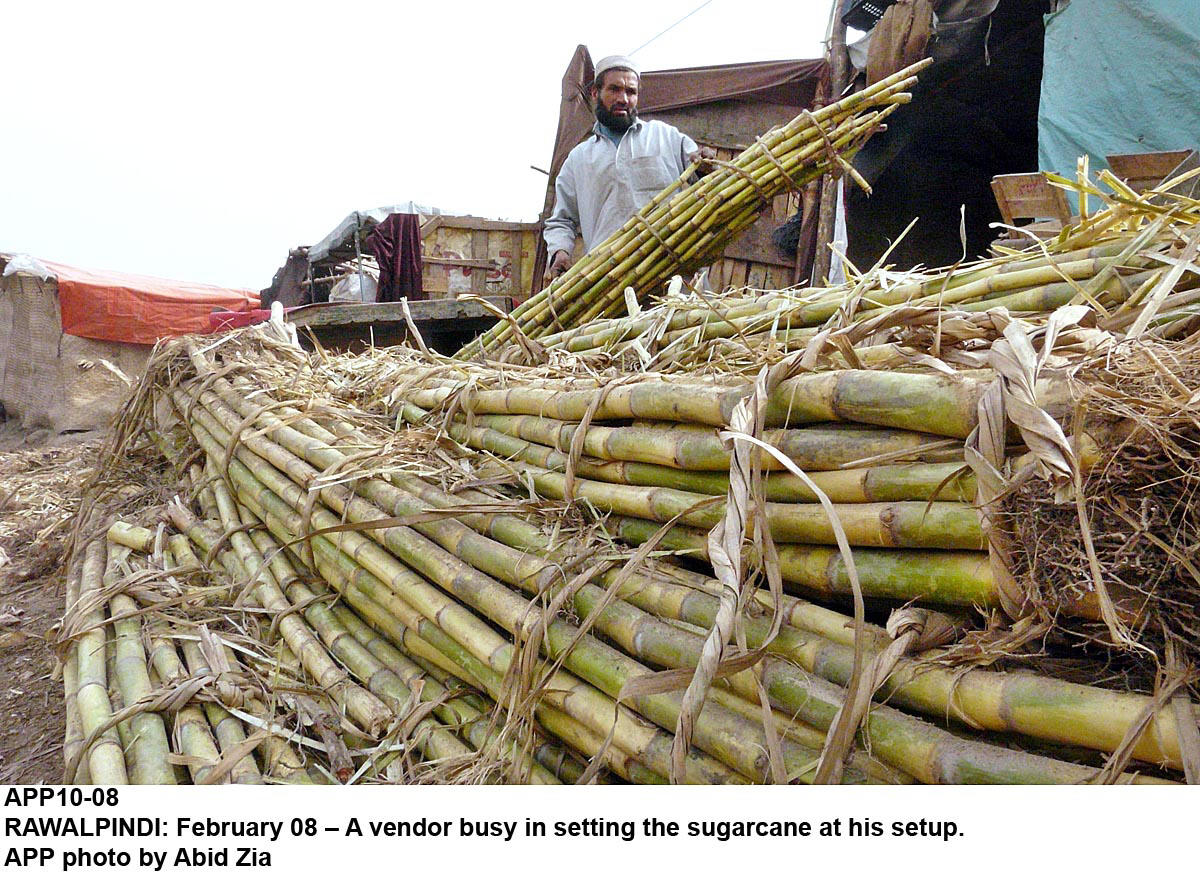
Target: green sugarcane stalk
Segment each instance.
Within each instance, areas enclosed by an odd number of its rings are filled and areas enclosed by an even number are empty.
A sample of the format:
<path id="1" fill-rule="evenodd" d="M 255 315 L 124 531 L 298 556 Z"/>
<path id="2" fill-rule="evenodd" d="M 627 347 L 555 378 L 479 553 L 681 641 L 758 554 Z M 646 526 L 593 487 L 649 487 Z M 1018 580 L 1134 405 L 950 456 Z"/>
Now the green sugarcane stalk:
<path id="1" fill-rule="evenodd" d="M 115 677 L 122 698 L 128 704 L 149 698 L 153 693 L 148 671 L 146 652 L 142 638 L 142 623 L 137 614 L 138 606 L 128 595 L 114 595 L 110 603 L 110 612 L 114 619 L 115 643 L 114 647 Z M 129 719 L 132 737 L 128 753 L 131 780 L 137 784 L 175 784 L 174 770 L 168 762 L 170 748 L 163 716 L 156 712 L 139 712 Z"/>
<path id="2" fill-rule="evenodd" d="M 63 749 L 63 764 L 65 769 L 73 761 L 78 761 L 73 784 L 90 785 L 90 774 L 86 756 L 83 752 L 84 735 L 77 698 L 79 684 L 78 673 L 78 641 L 72 641 L 67 644 L 63 662 L 65 729 Z M 69 563 L 65 596 L 65 614 L 70 615 L 78 602 L 82 561 L 77 559 Z"/>
<path id="3" fill-rule="evenodd" d="M 1001 603 L 985 555 L 972 551 L 940 551 L 916 549 L 887 549 L 853 548 L 851 552 L 865 597 L 901 603 L 912 601 L 935 606 L 997 608 Z M 780 574 L 791 590 L 828 600 L 852 595 L 852 585 L 839 549 L 833 547 L 778 544 L 777 552 Z M 659 533 L 659 523 L 611 515 L 605 526 L 614 537 L 634 545 L 640 545 Z M 708 560 L 707 537 L 702 533 L 677 526 L 661 537 L 662 548 Z"/>
<path id="4" fill-rule="evenodd" d="M 727 426 L 732 409 L 749 391 L 749 381 L 743 379 L 728 385 L 714 385 L 693 379 L 646 375 L 633 383 L 581 390 L 531 386 L 479 390 L 462 399 L 463 410 L 479 417 L 482 424 L 520 436 L 567 450 L 561 438 L 553 442 L 559 423 L 579 422 L 591 411 L 594 422 L 615 419 L 670 422 L 669 428 L 686 434 L 689 425 Z M 943 375 L 863 370 L 842 370 L 801 375 L 783 380 L 769 401 L 766 425 L 796 429 L 803 425 L 848 422 L 963 439 L 973 430 L 978 399 L 989 383 L 979 379 L 950 379 Z M 457 392 L 448 385 L 437 388 L 400 391 L 394 402 L 406 401 L 424 410 L 438 410 Z M 602 458 L 600 435 L 585 445 L 591 455 Z M 1052 384 L 1040 390 L 1053 391 Z"/>
<path id="5" fill-rule="evenodd" d="M 204 713 L 199 705 L 189 703 L 175 712 L 172 736 L 177 745 L 177 752 L 185 758 L 193 783 L 200 784 L 206 782 L 212 771 L 220 762 L 220 754 Z M 156 621 L 149 626 L 151 663 L 165 686 L 177 684 L 189 677 L 164 622 Z M 221 781 L 228 783 L 228 775 Z"/>
<path id="6" fill-rule="evenodd" d="M 968 504 L 936 502 L 908 501 L 904 502 L 835 505 L 836 519 L 851 546 L 860 547 L 985 550 L 986 544 L 976 508 Z M 713 502 L 713 498 L 668 488 L 617 485 L 577 479 L 574 484 L 574 499 L 586 502 L 603 511 L 666 523 L 678 520 L 685 526 L 709 531 L 723 518 L 727 508 L 723 502 Z M 788 504 L 768 503 L 763 505 L 772 538 L 781 543 L 836 544 L 835 527 L 824 507 L 816 504 Z M 512 467 L 542 495 L 560 500 L 566 498 L 566 476 L 516 463 Z"/>
<path id="7" fill-rule="evenodd" d="M 241 722 L 231 715 L 224 704 L 212 701 L 204 701 L 202 708 L 212 729 L 212 733 L 223 756 L 235 753 L 245 744 L 247 738 Z M 204 655 L 198 642 L 184 639 L 181 643 L 185 663 L 192 676 L 216 676 Z M 234 784 L 263 784 L 263 779 L 251 754 L 246 754 L 234 763 L 229 772 L 229 781 Z"/>
<path id="8" fill-rule="evenodd" d="M 149 552 L 153 550 L 155 537 L 154 531 L 117 520 L 112 523 L 106 533 L 107 540 L 111 543 L 124 546 L 134 551 Z"/>
<path id="9" fill-rule="evenodd" d="M 962 447 L 926 433 L 870 426 L 830 423 L 765 431 L 762 440 L 787 455 L 800 469 L 818 471 L 838 470 L 849 464 L 868 462 L 876 458 L 902 455 L 928 464 L 960 459 Z M 728 471 L 731 454 L 714 428 L 691 424 L 646 423 L 620 427 L 589 425 L 582 436 L 582 449 L 587 455 L 602 460 L 631 461 L 693 471 Z M 580 425 L 527 415 L 483 415 L 475 416 L 477 425 L 569 453 Z M 783 469 L 783 464 L 772 456 L 765 456 L 762 465 L 769 470 Z M 785 415 L 784 401 L 784 394 L 775 405 Z"/>
<path id="10" fill-rule="evenodd" d="M 808 476 L 833 503 L 865 503 L 907 500 L 944 500 L 971 503 L 975 499 L 974 477 L 962 463 L 926 463 L 922 464 L 893 464 L 849 470 L 814 471 Z M 575 477 L 607 483 L 671 488 L 706 495 L 724 495 L 728 488 L 728 476 L 722 472 L 685 470 L 633 461 L 609 461 L 583 456 L 575 460 Z M 570 462 L 567 453 L 484 427 L 469 427 L 457 419 L 443 424 L 448 434 L 462 444 L 554 472 L 565 472 Z M 791 473 L 777 471 L 764 476 L 764 496 L 774 502 L 815 503 L 818 498 L 808 483 Z M 407 403 L 402 410 L 403 419 L 414 425 L 425 424 L 426 412 Z"/>
<path id="11" fill-rule="evenodd" d="M 80 618 L 87 629 L 79 635 L 77 643 L 77 673 L 78 685 L 75 696 L 79 711 L 84 738 L 90 779 L 96 785 L 128 785 L 128 774 L 123 750 L 115 726 L 102 732 L 98 730 L 112 718 L 113 711 L 108 691 L 107 664 L 107 638 L 102 601 L 96 599 L 97 605 Z M 102 592 L 106 553 L 103 540 L 90 543 L 85 552 L 79 591 L 79 603 L 91 600 Z"/>

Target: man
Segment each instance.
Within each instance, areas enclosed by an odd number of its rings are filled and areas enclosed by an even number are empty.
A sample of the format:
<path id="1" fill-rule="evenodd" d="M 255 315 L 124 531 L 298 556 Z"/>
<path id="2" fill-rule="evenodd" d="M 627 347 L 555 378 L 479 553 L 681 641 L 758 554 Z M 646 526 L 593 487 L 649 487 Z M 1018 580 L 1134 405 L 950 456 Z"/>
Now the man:
<path id="1" fill-rule="evenodd" d="M 590 135 L 570 152 L 559 173 L 555 185 L 556 203 L 543 231 L 548 253 L 547 282 L 556 278 L 569 268 L 577 234 L 582 234 L 586 252 L 607 238 L 655 195 L 682 174 L 689 163 L 705 159 L 693 140 L 665 122 L 640 120 L 637 115 L 640 74 L 632 61 L 624 56 L 611 56 L 601 59 L 595 66 L 596 77 L 590 91 L 597 120 Z"/>

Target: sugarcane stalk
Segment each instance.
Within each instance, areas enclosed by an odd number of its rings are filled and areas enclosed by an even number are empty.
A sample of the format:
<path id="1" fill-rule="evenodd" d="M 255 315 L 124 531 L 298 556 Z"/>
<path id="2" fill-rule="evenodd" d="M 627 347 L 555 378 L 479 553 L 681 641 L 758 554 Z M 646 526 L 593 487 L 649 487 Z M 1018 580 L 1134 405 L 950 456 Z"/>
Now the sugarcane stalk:
<path id="1" fill-rule="evenodd" d="M 122 697 L 127 705 L 152 697 L 153 691 L 147 668 L 146 652 L 142 636 L 142 626 L 136 603 L 127 594 L 114 595 L 110 603 L 110 611 L 114 619 L 115 643 L 114 647 L 115 677 Z M 133 714 L 129 720 L 132 737 L 127 757 L 131 760 L 130 773 L 132 781 L 138 784 L 175 784 L 174 770 L 168 762 L 170 748 L 163 717 L 157 712 L 146 711 Z"/>
<path id="2" fill-rule="evenodd" d="M 106 533 L 107 540 L 111 543 L 124 546 L 135 551 L 148 552 L 153 551 L 155 536 L 154 531 L 118 520 L 110 525 Z"/>
<path id="3" fill-rule="evenodd" d="M 953 463 L 909 463 L 865 467 L 849 470 L 815 471 L 809 474 L 811 480 L 833 503 L 865 503 L 907 500 L 948 500 L 971 503 L 975 500 L 974 477 L 964 465 Z M 581 456 L 574 461 L 575 477 L 616 484 L 663 487 L 707 495 L 724 495 L 728 488 L 728 476 L 722 471 L 692 471 L 634 461 L 612 461 Z M 449 435 L 462 444 L 553 472 L 562 473 L 568 468 L 570 455 L 564 452 L 484 427 L 469 427 L 458 419 L 443 424 Z M 786 471 L 774 471 L 764 476 L 764 496 L 774 502 L 817 502 L 816 494 L 807 482 Z M 406 403 L 401 412 L 406 421 L 417 426 L 425 421 L 425 411 Z"/>
<path id="4" fill-rule="evenodd" d="M 103 602 L 99 597 L 104 585 L 103 581 L 106 553 L 104 541 L 94 541 L 86 547 L 79 591 L 81 604 L 95 599 L 96 605 L 79 618 L 86 630 L 79 634 L 76 645 L 78 686 L 75 696 L 79 711 L 90 778 L 95 785 L 128 785 L 128 774 L 123 750 L 115 727 L 99 731 L 114 715 L 108 692 L 107 663 L 107 638 Z M 72 776 L 72 766 L 68 765 L 68 777 Z"/>
<path id="5" fill-rule="evenodd" d="M 78 641 L 69 641 L 63 659 L 64 704 L 65 716 L 65 731 L 63 749 L 63 764 L 65 769 L 73 761 L 77 761 L 74 784 L 90 784 L 90 774 L 86 756 L 83 752 L 84 733 L 77 700 L 79 684 L 78 671 Z M 68 570 L 65 597 L 65 614 L 72 614 L 78 601 L 82 568 L 82 560 L 71 561 Z"/>
<path id="6" fill-rule="evenodd" d="M 853 548 L 852 555 L 865 597 L 903 603 L 911 600 L 938 606 L 996 608 L 1001 603 L 985 555 L 972 551 L 937 551 L 918 549 L 889 549 Z M 779 544 L 776 551 L 783 582 L 805 594 L 828 600 L 851 595 L 853 588 L 840 551 L 834 547 Z M 605 525 L 612 535 L 625 542 L 640 545 L 659 533 L 660 525 L 639 519 L 611 515 Z M 707 537 L 701 533 L 677 526 L 662 536 L 661 547 L 683 554 L 708 559 Z"/>
<path id="7" fill-rule="evenodd" d="M 835 505 L 836 519 L 851 545 L 862 547 L 984 550 L 986 543 L 975 507 L 960 503 L 907 501 L 903 502 Z M 720 521 L 726 510 L 724 503 L 676 489 L 618 485 L 576 479 L 572 496 L 604 511 L 666 523 L 678 520 L 686 526 L 708 531 Z M 768 504 L 763 505 L 772 537 L 779 543 L 836 544 L 834 521 L 819 504 Z M 556 499 L 566 498 L 566 476 L 516 463 L 512 465 L 524 481 L 531 482 L 539 494 Z"/>
<path id="8" fill-rule="evenodd" d="M 838 470 L 849 464 L 868 463 L 875 459 L 902 455 L 924 463 L 938 463 L 961 458 L 961 446 L 926 433 L 869 426 L 831 423 L 765 431 L 763 439 L 805 470 L 821 471 Z M 712 427 L 690 424 L 641 423 L 622 427 L 589 425 L 583 436 L 583 451 L 593 458 L 609 461 L 632 461 L 691 471 L 728 471 L 731 454 Z M 580 425 L 527 415 L 477 415 L 477 425 L 568 453 Z M 763 457 L 764 469 L 781 470 L 784 464 L 772 457 Z"/>
<path id="9" fill-rule="evenodd" d="M 231 715 L 223 703 L 205 700 L 201 707 L 212 729 L 212 733 L 223 757 L 237 753 L 246 743 L 247 737 L 240 721 Z M 181 643 L 185 662 L 192 676 L 217 676 L 202 652 L 199 642 L 184 639 Z M 229 771 L 229 781 L 234 784 L 262 784 L 262 777 L 251 754 L 245 754 L 233 764 Z"/>
<path id="10" fill-rule="evenodd" d="M 178 753 L 183 756 L 194 783 L 198 784 L 205 783 L 213 770 L 220 763 L 220 754 L 204 713 L 199 705 L 190 702 L 175 712 L 172 734 Z M 175 644 L 164 622 L 156 621 L 149 626 L 151 663 L 165 686 L 177 685 L 188 679 L 189 675 L 178 655 Z M 228 782 L 227 774 L 221 781 Z"/>

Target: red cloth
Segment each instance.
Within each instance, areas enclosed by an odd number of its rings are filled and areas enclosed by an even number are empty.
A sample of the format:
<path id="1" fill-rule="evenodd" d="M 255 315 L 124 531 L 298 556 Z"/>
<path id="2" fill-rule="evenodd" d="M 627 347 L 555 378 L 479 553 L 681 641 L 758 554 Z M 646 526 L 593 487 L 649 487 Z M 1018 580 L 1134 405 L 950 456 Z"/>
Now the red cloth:
<path id="1" fill-rule="evenodd" d="M 138 275 L 89 270 L 41 261 L 56 275 L 63 332 L 91 339 L 150 345 L 163 338 L 211 331 L 209 314 L 220 309 L 243 312 L 257 308 L 259 300 L 257 292 Z"/>
<path id="2" fill-rule="evenodd" d="M 415 214 L 395 213 L 386 217 L 372 232 L 365 243 L 365 250 L 374 256 L 379 265 L 380 275 L 377 302 L 396 302 L 405 296 L 410 300 L 423 300 L 428 298 L 423 290 L 421 241 L 419 216 Z"/>

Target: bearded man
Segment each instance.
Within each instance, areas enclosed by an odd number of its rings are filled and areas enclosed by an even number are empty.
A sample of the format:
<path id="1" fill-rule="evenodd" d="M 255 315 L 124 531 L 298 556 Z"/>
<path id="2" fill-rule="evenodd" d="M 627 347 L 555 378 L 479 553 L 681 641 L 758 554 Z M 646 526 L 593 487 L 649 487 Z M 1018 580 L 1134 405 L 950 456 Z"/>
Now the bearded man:
<path id="1" fill-rule="evenodd" d="M 638 119 L 637 110 L 640 74 L 630 58 L 610 55 L 597 62 L 590 92 L 597 120 L 590 135 L 570 152 L 555 182 L 555 208 L 545 223 L 543 234 L 548 252 L 547 281 L 555 279 L 569 268 L 577 234 L 582 234 L 585 252 L 610 236 L 654 196 L 683 173 L 690 163 L 701 162 L 710 155 L 702 154 L 693 140 L 672 126 L 659 121 Z"/>

